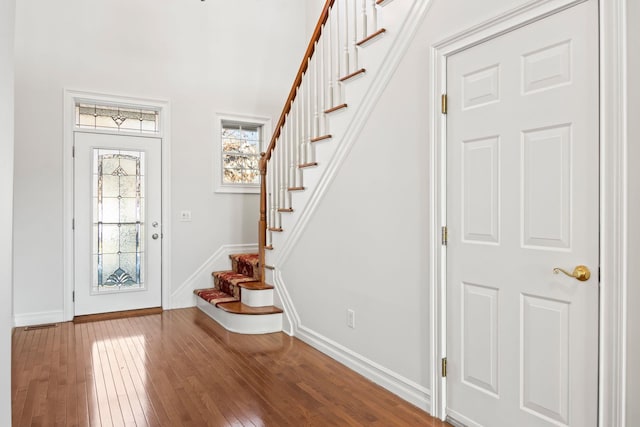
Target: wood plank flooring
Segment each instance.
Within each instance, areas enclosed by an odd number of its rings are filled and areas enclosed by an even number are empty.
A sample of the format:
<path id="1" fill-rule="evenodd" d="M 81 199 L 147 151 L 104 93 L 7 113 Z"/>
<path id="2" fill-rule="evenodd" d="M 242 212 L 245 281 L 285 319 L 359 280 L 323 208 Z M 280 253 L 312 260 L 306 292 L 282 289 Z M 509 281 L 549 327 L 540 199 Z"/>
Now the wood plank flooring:
<path id="1" fill-rule="evenodd" d="M 281 333 L 253 336 L 231 334 L 194 307 L 147 316 L 79 324 L 63 323 L 56 327 L 30 330 L 16 328 L 12 341 L 12 406 L 13 426 L 333 426 L 448 426 L 369 381 L 300 341 Z"/>

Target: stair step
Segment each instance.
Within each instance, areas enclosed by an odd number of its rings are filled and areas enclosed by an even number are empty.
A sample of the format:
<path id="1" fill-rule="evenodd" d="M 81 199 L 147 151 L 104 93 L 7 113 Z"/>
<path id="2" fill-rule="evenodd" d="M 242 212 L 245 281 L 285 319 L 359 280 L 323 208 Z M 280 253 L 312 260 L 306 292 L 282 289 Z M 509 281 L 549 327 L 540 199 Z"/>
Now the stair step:
<path id="1" fill-rule="evenodd" d="M 318 163 L 316 162 L 309 162 L 311 163 L 306 163 L 298 165 L 298 168 L 302 169 L 305 168 L 314 167 L 318 166 Z"/>
<path id="2" fill-rule="evenodd" d="M 366 37 L 360 41 L 355 44 L 359 47 L 363 47 L 378 37 L 383 35 L 387 32 L 385 28 L 382 28 L 377 31 Z"/>
<path id="3" fill-rule="evenodd" d="M 346 103 L 335 106 L 329 109 L 325 110 L 325 114 L 328 114 L 342 109 L 347 108 L 348 105 Z"/>
<path id="4" fill-rule="evenodd" d="M 266 248 L 264 249 L 268 250 L 272 250 L 274 249 L 273 245 L 268 245 L 264 247 Z"/>
<path id="5" fill-rule="evenodd" d="M 305 187 L 290 187 L 289 186 L 288 191 L 301 191 L 305 190 Z"/>
<path id="6" fill-rule="evenodd" d="M 324 140 L 331 139 L 332 137 L 331 133 L 326 135 L 318 136 L 319 137 L 311 138 L 310 141 L 312 143 L 319 142 Z"/>
<path id="7" fill-rule="evenodd" d="M 195 289 L 193 292 L 195 295 L 213 305 L 224 302 L 231 302 L 238 301 L 238 299 L 218 289 L 214 288 L 205 288 L 203 289 Z"/>
<path id="8" fill-rule="evenodd" d="M 280 227 L 270 227 L 269 226 L 268 231 L 277 232 L 283 232 L 283 229 Z"/>
<path id="9" fill-rule="evenodd" d="M 362 75 L 367 71 L 363 68 L 360 69 L 343 77 L 338 80 L 341 82 L 345 82 L 357 76 L 361 76 Z"/>
<path id="10" fill-rule="evenodd" d="M 216 305 L 210 304 L 198 297 L 196 301 L 198 309 L 220 324 L 226 329 L 232 332 L 244 334 L 261 334 L 278 332 L 282 331 L 283 313 L 274 307 L 263 307 L 262 310 L 245 306 L 245 309 L 232 306 L 224 307 L 227 303 Z M 238 303 L 242 307 L 241 303 Z"/>
<path id="11" fill-rule="evenodd" d="M 251 290 L 267 290 L 274 289 L 274 286 L 271 285 L 263 282 L 257 281 L 255 282 L 246 282 L 238 284 L 239 287 L 244 289 Z M 267 266 L 264 267 L 267 268 Z"/>
<path id="12" fill-rule="evenodd" d="M 279 207 L 278 212 L 285 213 L 290 213 L 294 211 L 293 208 L 280 208 Z"/>
<path id="13" fill-rule="evenodd" d="M 246 276 L 252 277 L 256 280 L 259 280 L 259 271 L 258 267 L 259 263 L 259 255 L 256 253 L 240 253 L 228 255 L 232 263 L 232 270 L 238 273 L 242 274 Z"/>
<path id="14" fill-rule="evenodd" d="M 240 284 L 248 282 L 253 282 L 257 280 L 254 277 L 241 274 L 234 271 L 219 271 L 211 273 L 214 278 L 214 287 L 234 297 L 239 300 L 240 298 Z"/>
<path id="15" fill-rule="evenodd" d="M 217 307 L 227 312 L 236 314 L 257 315 L 263 315 L 276 314 L 283 313 L 283 310 L 279 308 L 274 306 L 258 307 L 251 307 L 244 304 L 238 301 L 234 302 L 229 302 L 221 303 L 217 304 Z"/>

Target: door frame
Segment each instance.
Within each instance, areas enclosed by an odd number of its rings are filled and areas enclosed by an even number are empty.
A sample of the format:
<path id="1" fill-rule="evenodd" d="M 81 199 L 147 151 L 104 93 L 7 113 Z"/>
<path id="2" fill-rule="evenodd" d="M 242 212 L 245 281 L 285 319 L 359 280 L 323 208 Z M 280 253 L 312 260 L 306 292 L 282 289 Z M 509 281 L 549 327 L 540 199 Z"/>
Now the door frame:
<path id="1" fill-rule="evenodd" d="M 627 112 L 626 101 L 626 19 L 625 0 L 599 0 L 599 54 L 600 74 L 599 78 L 600 116 L 600 236 L 599 347 L 598 426 L 603 427 L 621 427 L 625 425 L 626 364 L 627 248 L 626 190 L 627 186 L 626 153 L 627 142 L 626 127 Z M 589 0 L 533 0 L 484 22 L 448 37 L 430 47 L 430 73 L 429 77 L 432 103 L 430 118 L 430 239 L 430 328 L 431 414 L 437 418 L 446 419 L 446 380 L 441 377 L 441 359 L 446 356 L 446 248 L 441 241 L 441 227 L 446 224 L 446 115 L 441 113 L 441 94 L 446 93 L 446 58 L 456 53 Z"/>
<path id="2" fill-rule="evenodd" d="M 162 223 L 161 262 L 161 287 L 162 309 L 170 309 L 171 245 L 171 175 L 170 110 L 169 101 L 139 98 L 65 89 L 64 96 L 63 130 L 64 134 L 63 153 L 63 178 L 64 182 L 63 201 L 63 281 L 64 285 L 63 306 L 64 321 L 71 321 L 74 316 L 73 292 L 75 288 L 74 277 L 74 232 L 72 226 L 74 214 L 74 161 L 73 156 L 74 134 L 78 130 L 75 126 L 74 120 L 75 114 L 75 106 L 77 102 L 104 103 L 153 109 L 159 111 L 159 133 L 147 136 L 161 139 L 162 206 L 161 211 Z M 118 133 L 108 131 L 90 130 L 89 133 L 107 133 L 117 135 Z M 144 136 L 139 134 L 121 133 L 125 135 Z"/>

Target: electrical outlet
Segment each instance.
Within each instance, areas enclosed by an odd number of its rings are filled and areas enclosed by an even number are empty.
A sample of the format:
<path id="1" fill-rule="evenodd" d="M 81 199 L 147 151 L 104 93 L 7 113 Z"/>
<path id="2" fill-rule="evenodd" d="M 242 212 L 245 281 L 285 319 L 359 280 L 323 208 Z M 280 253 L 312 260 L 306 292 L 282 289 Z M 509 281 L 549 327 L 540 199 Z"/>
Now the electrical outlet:
<path id="1" fill-rule="evenodd" d="M 180 221 L 187 222 L 192 220 L 192 216 L 191 211 L 181 211 L 180 216 Z"/>
<path id="2" fill-rule="evenodd" d="M 347 309 L 347 326 L 351 328 L 355 328 L 355 311 L 352 309 Z"/>

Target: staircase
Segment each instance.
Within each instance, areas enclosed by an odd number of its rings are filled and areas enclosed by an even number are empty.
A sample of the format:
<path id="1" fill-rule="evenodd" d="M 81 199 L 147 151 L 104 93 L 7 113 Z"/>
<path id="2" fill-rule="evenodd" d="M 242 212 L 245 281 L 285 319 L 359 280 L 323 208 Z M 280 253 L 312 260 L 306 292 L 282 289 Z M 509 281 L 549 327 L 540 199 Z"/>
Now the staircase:
<path id="1" fill-rule="evenodd" d="M 274 254 L 287 238 L 288 231 L 296 225 L 309 203 L 315 188 L 322 185 L 322 172 L 337 166 L 330 163 L 351 136 L 359 105 L 365 100 L 371 85 L 369 65 L 374 70 L 383 68 L 393 47 L 391 43 L 380 43 L 376 53 L 377 41 L 386 39 L 387 29 L 379 25 L 382 12 L 388 4 L 398 5 L 391 13 L 396 35 L 405 23 L 402 15 L 406 11 L 409 16 L 421 1 L 399 0 L 327 0 L 321 14 L 271 140 L 260 161 L 261 182 L 258 254 L 243 254 L 231 255 L 233 270 L 213 273 L 214 287 L 195 290 L 198 307 L 229 330 L 242 333 L 266 333 L 282 330 L 282 310 L 274 305 L 274 287 L 266 283 L 265 269 L 274 270 L 278 260 Z M 287 305 L 278 299 L 276 305 Z M 270 275 L 268 279 L 273 284 L 274 276 Z M 351 103 L 347 103 L 347 90 L 350 98 Z"/>
<path id="2" fill-rule="evenodd" d="M 259 280 L 259 254 L 231 254 L 230 258 L 233 270 L 212 272 L 214 287 L 194 290 L 194 293 L 197 297 L 197 307 L 227 329 L 233 332 L 248 334 L 256 334 L 276 332 L 282 330 L 282 310 L 273 305 L 274 295 L 274 287 Z"/>

